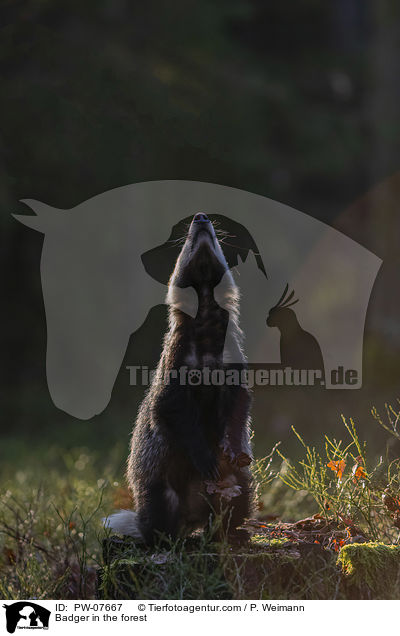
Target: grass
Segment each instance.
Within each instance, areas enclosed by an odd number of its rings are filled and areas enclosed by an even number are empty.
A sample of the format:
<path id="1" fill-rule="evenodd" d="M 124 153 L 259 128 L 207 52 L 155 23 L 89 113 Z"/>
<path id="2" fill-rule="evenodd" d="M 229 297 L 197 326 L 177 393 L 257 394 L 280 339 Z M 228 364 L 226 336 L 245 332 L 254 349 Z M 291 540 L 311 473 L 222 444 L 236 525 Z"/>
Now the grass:
<path id="1" fill-rule="evenodd" d="M 227 598 L 346 598 L 346 592 L 340 583 L 340 568 L 350 581 L 361 572 L 371 595 L 371 576 L 376 578 L 380 561 L 387 557 L 391 570 L 398 568 L 392 553 L 383 552 L 389 546 L 400 546 L 400 458 L 370 457 L 366 443 L 360 440 L 354 422 L 343 418 L 343 440 L 334 440 L 325 435 L 322 452 L 307 444 L 299 432 L 293 431 L 303 451 L 303 458 L 296 463 L 287 458 L 278 444 L 268 456 L 256 461 L 253 468 L 258 487 L 259 516 L 295 521 L 316 513 L 339 524 L 347 531 L 349 542 L 344 540 L 337 553 L 321 549 L 312 565 L 310 558 L 304 559 L 295 551 L 284 552 L 280 538 L 266 542 L 256 537 L 248 551 L 234 551 L 226 544 L 215 545 L 207 536 L 197 537 L 194 548 L 189 540 L 175 543 L 159 551 L 158 556 L 131 545 L 129 551 L 114 563 L 103 563 L 102 543 L 107 534 L 102 525 L 102 518 L 118 507 L 130 507 L 130 497 L 121 476 L 125 449 L 116 446 L 105 457 L 81 447 L 67 452 L 54 448 L 48 450 L 45 462 L 39 459 L 15 470 L 11 463 L 2 467 L 0 522 L 0 596 L 5 599 L 64 599 L 93 598 L 95 594 L 97 569 L 104 568 L 102 595 L 109 598 L 118 597 L 118 584 L 124 576 L 125 593 L 137 598 L 182 599 Z M 385 420 L 373 409 L 374 419 L 395 438 L 400 439 L 397 429 L 400 416 L 397 410 L 387 405 Z M 366 551 L 348 543 L 359 534 L 376 543 L 370 543 L 371 565 L 363 561 Z"/>
<path id="2" fill-rule="evenodd" d="M 222 598 L 232 598 L 231 586 L 224 575 L 224 560 L 221 556 L 221 545 L 213 544 L 207 536 L 200 535 L 194 539 L 163 542 L 163 546 L 152 550 L 145 550 L 128 542 L 127 555 L 122 554 L 104 567 L 100 591 L 102 598 L 109 599 L 133 598 L 166 600 L 171 599 L 184 599 L 188 600 Z"/>
<path id="3" fill-rule="evenodd" d="M 110 465 L 103 472 L 96 466 L 96 458 L 85 449 L 77 449 L 68 453 L 53 452 L 49 467 L 36 463 L 11 475 L 5 476 L 1 493 L 0 510 L 0 594 L 4 599 L 27 598 L 87 598 L 94 595 L 95 568 L 101 561 L 102 518 L 121 497 L 121 484 L 113 479 Z"/>

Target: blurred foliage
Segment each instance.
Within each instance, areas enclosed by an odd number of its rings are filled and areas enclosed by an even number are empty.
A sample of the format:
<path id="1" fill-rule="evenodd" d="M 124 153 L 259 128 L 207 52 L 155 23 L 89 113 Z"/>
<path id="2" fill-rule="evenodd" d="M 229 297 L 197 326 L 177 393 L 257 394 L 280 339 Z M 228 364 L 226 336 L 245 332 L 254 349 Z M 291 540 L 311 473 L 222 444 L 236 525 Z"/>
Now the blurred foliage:
<path id="1" fill-rule="evenodd" d="M 299 0 L 288 13 L 286 6 L 272 6 L 260 1 L 176 2 L 171 6 L 157 0 L 145 4 L 111 0 L 77 2 L 30 0 L 18 3 L 6 2 L 1 52 L 3 78 L 2 119 L 7 171 L 5 188 L 9 195 L 22 191 L 60 207 L 68 207 L 96 193 L 129 182 L 160 178 L 191 178 L 241 186 L 276 198 L 308 187 L 333 190 L 338 183 L 356 193 L 366 168 L 364 158 L 368 142 L 359 108 L 363 92 L 363 24 L 366 18 L 364 3 L 352 1 L 356 13 L 355 20 L 343 6 L 342 11 L 308 0 Z"/>
<path id="2" fill-rule="evenodd" d="M 291 424 L 316 436 L 321 416 L 330 431 L 338 428 L 337 412 L 351 412 L 365 428 L 370 403 L 388 401 L 396 395 L 400 374 L 400 305 L 391 290 L 398 280 L 397 205 L 366 204 L 343 215 L 343 208 L 399 167 L 398 126 L 399 8 L 388 0 L 378 5 L 370 0 L 342 0 L 328 5 L 314 0 L 298 0 L 290 5 L 251 0 L 152 2 L 142 3 L 125 0 L 90 0 L 84 3 L 64 0 L 3 0 L 1 10 L 0 67 L 2 90 L 0 100 L 0 218 L 3 241 L 0 256 L 4 310 L 2 326 L 2 456 L 12 447 L 16 457 L 41 444 L 73 448 L 82 445 L 105 450 L 117 440 L 127 447 L 130 428 L 143 392 L 139 387 L 128 387 L 125 364 L 157 362 L 164 322 L 149 317 L 139 342 L 133 335 L 109 407 L 99 416 L 84 424 L 56 409 L 49 398 L 45 374 L 46 330 L 39 271 L 42 236 L 14 222 L 11 212 L 27 212 L 20 199 L 30 197 L 66 209 L 96 194 L 128 183 L 156 179 L 196 179 L 238 187 L 279 200 L 340 228 L 386 259 L 371 301 L 377 320 L 367 320 L 363 390 L 316 393 L 257 391 L 254 418 L 257 445 L 260 456 L 280 438 L 290 443 Z M 371 442 L 379 448 L 381 438 L 367 427 Z"/>

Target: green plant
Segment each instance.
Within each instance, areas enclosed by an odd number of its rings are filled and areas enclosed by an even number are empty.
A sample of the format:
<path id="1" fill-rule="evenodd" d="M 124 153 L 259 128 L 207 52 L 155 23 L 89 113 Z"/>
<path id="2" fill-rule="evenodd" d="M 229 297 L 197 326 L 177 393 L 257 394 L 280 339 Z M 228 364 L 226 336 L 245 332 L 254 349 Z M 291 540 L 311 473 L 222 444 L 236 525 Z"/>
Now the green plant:
<path id="1" fill-rule="evenodd" d="M 347 526 L 351 534 L 361 533 L 370 539 L 391 542 L 398 542 L 397 518 L 395 513 L 400 507 L 397 494 L 393 497 L 394 505 L 387 507 L 387 500 L 391 490 L 400 483 L 400 461 L 396 460 L 386 465 L 381 457 L 374 465 L 369 462 L 366 443 L 360 441 L 353 419 L 348 421 L 342 416 L 343 423 L 350 438 L 346 441 L 331 439 L 325 434 L 324 457 L 315 448 L 308 445 L 293 426 L 293 431 L 305 450 L 305 456 L 297 465 L 292 463 L 277 449 L 278 455 L 285 461 L 285 468 L 278 476 L 286 485 L 297 491 L 304 491 L 310 494 L 316 503 L 321 514 Z"/>

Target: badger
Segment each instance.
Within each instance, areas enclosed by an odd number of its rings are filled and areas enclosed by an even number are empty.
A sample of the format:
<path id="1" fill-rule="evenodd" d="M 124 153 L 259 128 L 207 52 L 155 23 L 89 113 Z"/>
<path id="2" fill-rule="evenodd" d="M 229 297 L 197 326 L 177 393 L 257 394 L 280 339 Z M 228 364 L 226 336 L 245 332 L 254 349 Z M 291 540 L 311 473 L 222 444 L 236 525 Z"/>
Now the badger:
<path id="1" fill-rule="evenodd" d="M 121 534 L 133 536 L 151 546 L 163 537 L 175 539 L 200 529 L 215 529 L 215 534 L 233 540 L 246 539 L 246 531 L 239 527 L 252 511 L 254 491 L 249 465 L 252 460 L 250 433 L 251 396 L 247 384 L 205 381 L 213 371 L 226 371 L 229 366 L 224 348 L 228 323 L 230 323 L 230 345 L 242 350 L 242 336 L 239 325 L 239 293 L 212 224 L 207 214 L 199 213 L 194 216 L 168 285 L 169 328 L 164 338 L 162 354 L 151 384 L 139 409 L 131 440 L 127 471 L 127 481 L 133 496 L 135 511 L 122 510 L 108 518 L 107 525 Z M 243 354 L 240 369 L 246 368 Z"/>

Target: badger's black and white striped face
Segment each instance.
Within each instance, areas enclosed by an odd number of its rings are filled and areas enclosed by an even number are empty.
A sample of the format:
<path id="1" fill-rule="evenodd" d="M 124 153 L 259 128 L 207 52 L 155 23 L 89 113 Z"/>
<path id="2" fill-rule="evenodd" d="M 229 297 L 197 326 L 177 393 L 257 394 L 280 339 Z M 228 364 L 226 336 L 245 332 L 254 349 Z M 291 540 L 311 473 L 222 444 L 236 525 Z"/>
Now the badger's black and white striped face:
<path id="1" fill-rule="evenodd" d="M 194 217 L 189 228 L 186 240 L 177 261 L 171 281 L 174 286 L 185 287 L 191 286 L 197 289 L 207 287 L 215 287 L 221 280 L 225 272 L 229 270 L 227 262 L 215 233 L 213 226 L 207 215 L 198 212 Z"/>

